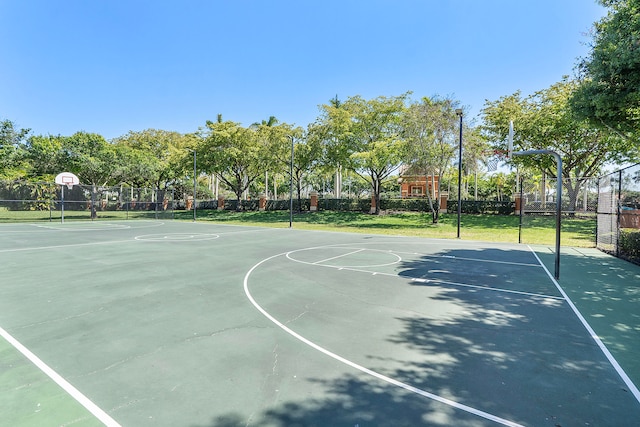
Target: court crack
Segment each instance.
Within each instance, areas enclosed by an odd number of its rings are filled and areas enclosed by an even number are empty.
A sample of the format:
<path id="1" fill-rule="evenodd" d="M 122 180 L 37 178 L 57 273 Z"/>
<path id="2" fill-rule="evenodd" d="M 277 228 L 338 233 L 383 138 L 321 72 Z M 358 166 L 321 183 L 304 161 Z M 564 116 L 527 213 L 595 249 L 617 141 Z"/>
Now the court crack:
<path id="1" fill-rule="evenodd" d="M 37 326 L 56 323 L 74 319 L 90 315 L 104 310 L 104 307 L 100 307 L 96 310 L 92 310 L 81 313 L 76 314 L 67 316 L 66 317 L 49 320 L 38 322 L 33 323 L 19 326 L 14 328 L 15 330 L 24 329 L 32 327 Z"/>
<path id="2" fill-rule="evenodd" d="M 231 332 L 239 331 L 245 329 L 266 329 L 270 326 L 266 326 L 250 325 L 249 323 L 245 323 L 245 324 L 237 326 L 225 328 L 204 334 L 199 334 L 195 331 L 192 336 L 184 338 L 181 342 L 183 343 L 203 339 L 210 338 Z"/>
<path id="3" fill-rule="evenodd" d="M 308 313 L 309 313 L 309 310 L 307 309 L 295 317 L 284 322 L 284 324 L 288 324 L 292 323 L 301 318 Z"/>

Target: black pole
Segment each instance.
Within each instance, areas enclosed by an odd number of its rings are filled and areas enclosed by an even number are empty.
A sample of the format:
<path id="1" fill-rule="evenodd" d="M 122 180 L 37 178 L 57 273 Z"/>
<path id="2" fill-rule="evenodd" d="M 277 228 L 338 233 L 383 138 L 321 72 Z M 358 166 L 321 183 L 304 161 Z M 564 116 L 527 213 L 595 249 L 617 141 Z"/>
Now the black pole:
<path id="1" fill-rule="evenodd" d="M 290 136 L 291 140 L 291 149 L 290 172 L 290 219 L 289 228 L 292 228 L 293 216 L 293 175 L 294 153 L 294 140 L 293 136 Z"/>
<path id="2" fill-rule="evenodd" d="M 542 154 L 548 154 L 553 155 L 556 160 L 557 166 L 556 191 L 556 243 L 555 241 L 556 250 L 554 268 L 555 266 L 554 276 L 557 281 L 559 279 L 560 271 L 561 226 L 562 190 L 562 172 L 563 168 L 562 163 L 562 159 L 559 154 L 551 150 L 528 150 L 524 151 L 514 152 L 513 155 L 518 156 Z"/>
<path id="3" fill-rule="evenodd" d="M 520 181 L 520 202 L 519 223 L 519 238 L 518 243 L 522 244 L 521 234 L 522 236 L 522 230 L 523 220 L 524 210 L 523 189 L 523 179 L 521 176 Z"/>
<path id="4" fill-rule="evenodd" d="M 193 150 L 193 175 L 194 173 L 193 182 L 193 186 L 194 184 L 193 191 L 193 220 L 195 223 L 196 219 L 196 204 L 197 206 L 196 199 L 197 182 L 196 177 L 196 150 Z"/>
<path id="5" fill-rule="evenodd" d="M 554 276 L 557 281 L 560 275 L 560 261 L 561 239 L 561 227 L 562 205 L 562 169 L 563 169 L 561 157 L 557 153 L 553 155 L 556 157 L 557 167 L 557 183 L 556 190 L 557 194 L 556 207 L 556 246 L 555 267 Z"/>
<path id="6" fill-rule="evenodd" d="M 459 117 L 459 153 L 458 176 L 458 194 L 457 217 L 457 238 L 460 239 L 461 217 L 461 201 L 462 203 L 461 195 L 461 191 L 462 157 L 462 122 L 463 118 L 462 109 L 456 109 L 456 113 Z"/>
<path id="7" fill-rule="evenodd" d="M 618 189 L 617 198 L 614 198 L 614 202 L 616 205 L 616 218 L 615 247 L 616 257 L 620 257 L 620 250 L 619 243 L 620 239 L 621 211 L 621 205 L 622 179 L 622 170 L 618 170 L 618 186 L 617 191 Z"/>

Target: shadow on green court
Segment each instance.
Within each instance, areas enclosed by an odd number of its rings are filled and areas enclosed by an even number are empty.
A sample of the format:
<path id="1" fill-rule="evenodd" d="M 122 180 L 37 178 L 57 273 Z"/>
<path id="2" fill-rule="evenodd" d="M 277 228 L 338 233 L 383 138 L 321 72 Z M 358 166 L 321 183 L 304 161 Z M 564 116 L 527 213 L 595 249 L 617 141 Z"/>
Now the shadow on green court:
<path id="1" fill-rule="evenodd" d="M 560 284 L 591 326 L 620 363 L 635 384 L 640 384 L 640 360 L 638 356 L 640 350 L 640 267 L 628 262 L 603 253 L 595 249 L 581 249 L 562 248 L 561 257 Z M 548 251 L 539 251 L 541 259 L 549 269 L 553 264 L 553 254 Z"/>
<path id="2" fill-rule="evenodd" d="M 380 338 L 424 355 L 423 359 L 411 361 L 368 355 L 370 368 L 396 380 L 514 422 L 530 425 L 628 425 L 640 418 L 640 406 L 565 302 L 542 268 L 515 264 L 533 259 L 529 251 L 488 249 L 484 250 L 447 250 L 437 255 L 448 257 L 511 261 L 515 263 L 499 266 L 489 263 L 468 263 L 466 268 L 456 268 L 450 282 L 462 282 L 466 279 L 488 277 L 486 282 L 471 281 L 480 286 L 547 294 L 548 298 L 460 287 L 453 283 L 430 283 L 410 281 L 409 286 L 430 286 L 439 289 L 433 300 L 434 307 L 449 307 L 442 313 L 417 314 L 398 318 L 403 327 L 394 334 Z M 380 381 L 355 374 L 335 380 L 316 378 L 310 381 L 324 388 L 332 399 L 285 402 L 254 417 L 251 424 L 270 426 L 323 426 L 327 425 L 438 426 L 462 425 L 493 426 L 494 422 L 442 404 Z M 608 337 L 614 350 L 630 351 L 638 348 L 639 315 L 635 315 L 640 291 L 615 283 L 631 280 L 637 285 L 640 272 L 606 256 L 601 269 L 593 257 L 567 255 L 564 259 L 564 275 L 571 278 L 562 283 L 568 293 L 581 296 L 583 314 L 589 319 L 609 319 L 603 325 L 610 329 Z M 443 271 L 450 259 L 427 256 L 402 265 L 400 275 L 409 278 L 424 278 L 431 271 Z M 239 414 L 230 413 L 216 418 L 205 427 L 239 427 L 247 424 L 247 419 Z M 626 309 L 617 314 L 621 297 L 625 299 Z M 505 279 L 514 275 L 523 279 L 517 282 Z"/>

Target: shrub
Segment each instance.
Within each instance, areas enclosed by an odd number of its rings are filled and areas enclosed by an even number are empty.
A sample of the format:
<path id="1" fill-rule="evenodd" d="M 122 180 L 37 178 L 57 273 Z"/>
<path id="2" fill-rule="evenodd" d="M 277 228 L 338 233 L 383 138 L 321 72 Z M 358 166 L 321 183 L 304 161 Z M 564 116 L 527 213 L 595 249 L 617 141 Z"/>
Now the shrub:
<path id="1" fill-rule="evenodd" d="M 621 254 L 637 263 L 640 263 L 640 230 L 634 229 L 621 229 L 619 239 L 619 249 Z"/>

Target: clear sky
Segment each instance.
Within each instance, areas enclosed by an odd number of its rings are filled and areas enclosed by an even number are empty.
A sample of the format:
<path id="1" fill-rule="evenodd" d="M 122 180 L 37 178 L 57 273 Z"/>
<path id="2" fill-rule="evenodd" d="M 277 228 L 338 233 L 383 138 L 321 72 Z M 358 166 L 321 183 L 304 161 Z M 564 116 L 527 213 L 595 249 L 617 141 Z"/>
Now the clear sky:
<path id="1" fill-rule="evenodd" d="M 593 0 L 172 0 L 0 0 L 0 119 L 8 119 L 36 134 L 70 135 L 80 130 L 98 133 L 109 139 L 134 131 L 153 128 L 186 133 L 195 131 L 221 113 L 224 119 L 249 124 L 274 116 L 282 122 L 305 126 L 319 116 L 318 106 L 333 98 L 395 96 L 411 90 L 413 99 L 436 95 L 455 97 L 465 106 L 469 118 L 477 116 L 485 102 L 521 90 L 524 96 L 545 88 L 572 74 L 578 58 L 589 53 L 589 28 L 607 12 Z"/>

